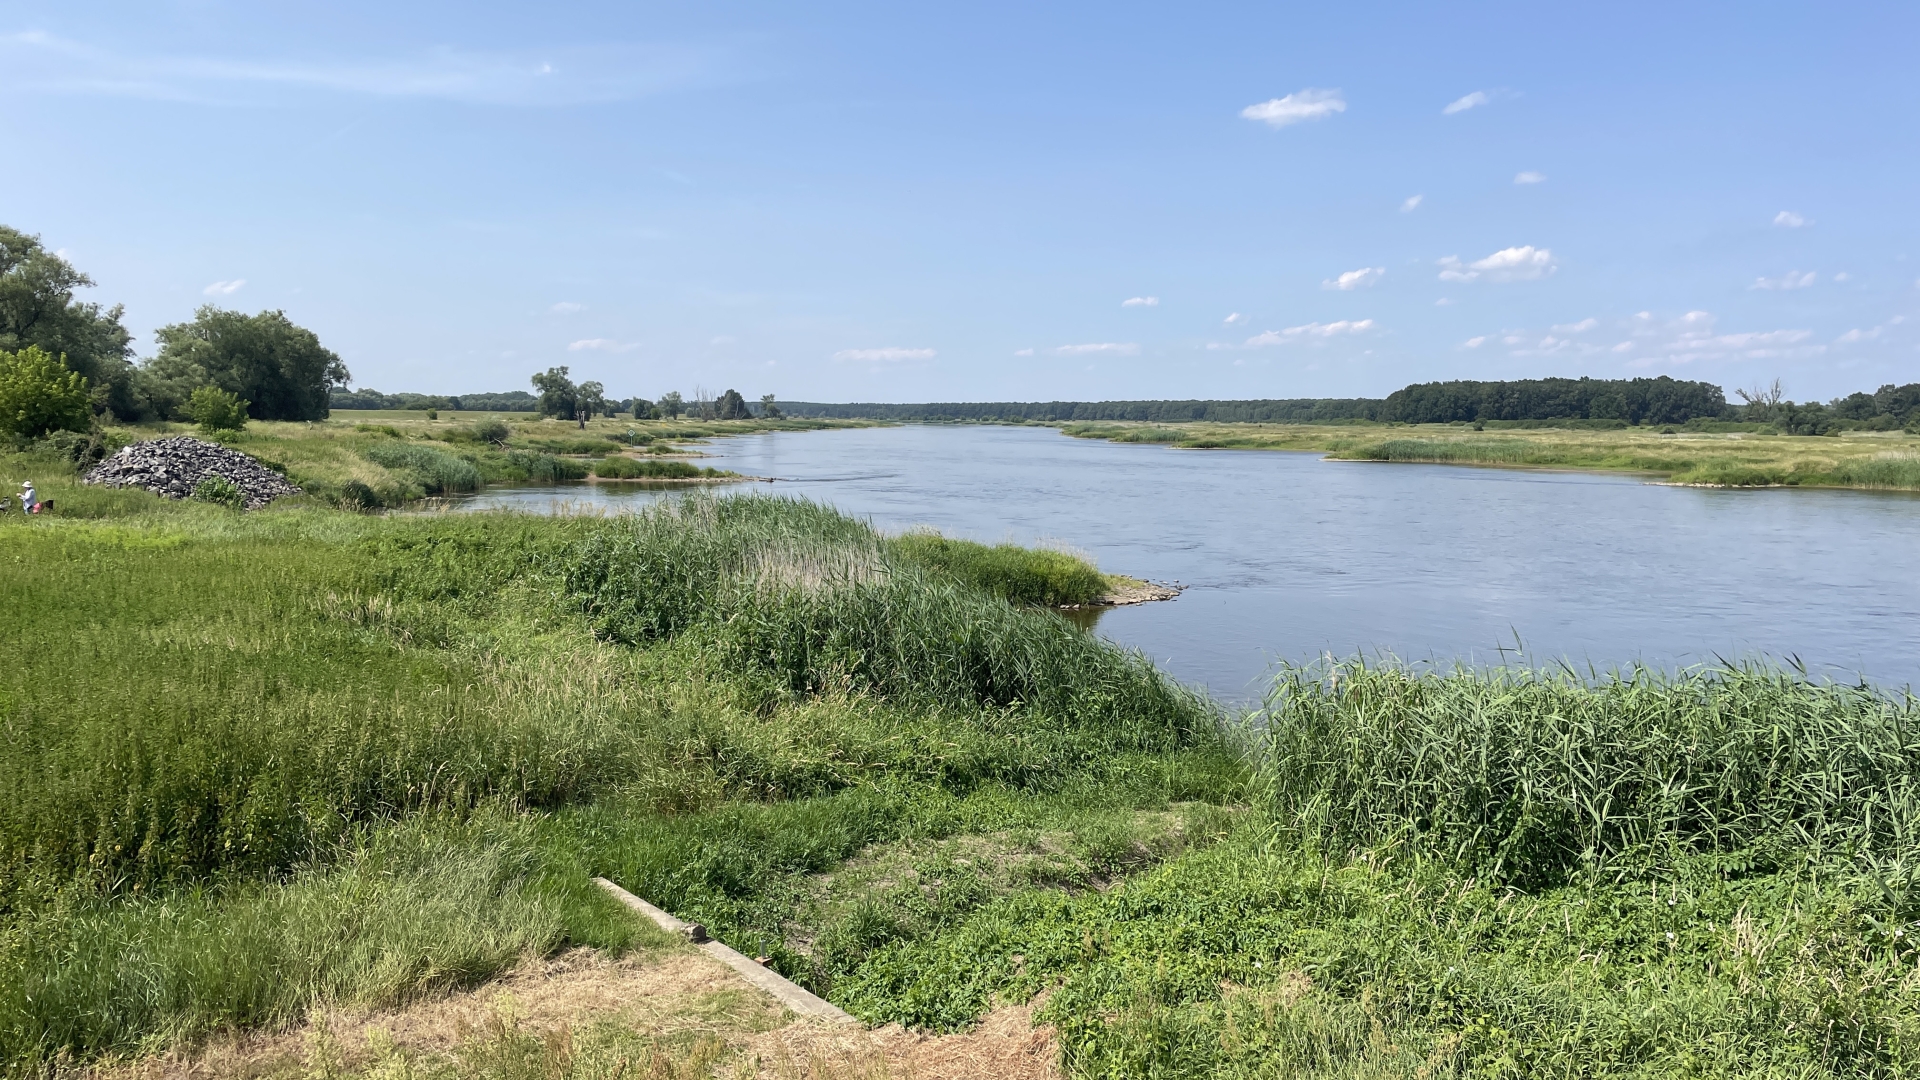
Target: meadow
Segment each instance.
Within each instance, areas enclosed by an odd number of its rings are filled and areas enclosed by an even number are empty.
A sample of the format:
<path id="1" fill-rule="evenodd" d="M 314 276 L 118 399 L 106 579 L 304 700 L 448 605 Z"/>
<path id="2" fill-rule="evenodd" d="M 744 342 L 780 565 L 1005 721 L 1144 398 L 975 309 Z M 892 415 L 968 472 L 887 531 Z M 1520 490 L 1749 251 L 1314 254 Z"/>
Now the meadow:
<path id="1" fill-rule="evenodd" d="M 1062 425 L 1069 436 L 1200 449 L 1262 449 L 1320 451 L 1335 459 L 1638 472 L 1667 482 L 1719 486 L 1794 486 L 1920 490 L 1920 436 L 1899 431 L 1850 431 L 1827 437 L 1777 435 L 1752 424 L 1706 423 L 1659 428 L 1582 424 L 1563 426 L 1490 423 L 1399 425 L 1359 423 L 1332 425 L 1252 424 L 1136 424 L 1099 422 Z"/>
<path id="2" fill-rule="evenodd" d="M 0 779 L 16 797 L 0 803 L 0 1060 L 9 1076 L 45 1076 L 132 1061 L 241 1030 L 286 1029 L 319 1008 L 426 1002 L 580 946 L 614 955 L 661 945 L 590 883 L 607 876 L 873 1022 L 963 1031 L 996 1006 L 1050 992 L 1041 1011 L 1069 1076 L 1904 1076 L 1920 1070 L 1920 909 L 1912 885 L 1920 857 L 1920 707 L 1913 698 L 1756 667 L 1579 678 L 1564 672 L 1440 670 L 1343 663 L 1282 670 L 1260 712 L 1239 718 L 1043 607 L 1089 590 L 1101 572 L 1068 553 L 965 544 L 925 533 L 892 536 L 805 501 L 698 491 L 623 517 L 353 513 L 314 495 L 257 513 L 82 486 L 47 453 L 0 459 L 15 480 L 28 469 L 60 513 L 0 518 Z M 463 1057 L 460 1077 L 614 1075 L 613 1042 L 586 1044 L 563 1073 L 536 1052 Z M 362 445 L 459 445 L 354 430 L 328 435 L 345 454 Z M 731 1068 L 725 1047 L 708 1047 L 691 1075 Z"/>

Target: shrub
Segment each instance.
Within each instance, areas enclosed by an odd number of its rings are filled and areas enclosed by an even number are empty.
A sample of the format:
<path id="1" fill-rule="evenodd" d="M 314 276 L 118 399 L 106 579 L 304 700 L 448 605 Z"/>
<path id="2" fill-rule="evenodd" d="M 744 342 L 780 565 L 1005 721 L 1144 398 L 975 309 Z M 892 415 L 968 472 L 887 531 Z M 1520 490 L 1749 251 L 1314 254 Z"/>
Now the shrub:
<path id="1" fill-rule="evenodd" d="M 244 505 L 245 494 L 232 480 L 216 475 L 209 475 L 202 478 L 195 486 L 192 497 L 196 500 L 221 504 L 237 509 Z"/>
<path id="2" fill-rule="evenodd" d="M 63 360 L 34 345 L 12 354 L 0 349 L 0 432 L 21 439 L 36 438 L 58 430 L 85 430 L 91 419 L 87 379 L 66 367 Z"/>
<path id="3" fill-rule="evenodd" d="M 243 430 L 247 420 L 248 403 L 232 393 L 208 384 L 197 389 L 189 396 L 186 408 L 187 415 L 195 421 L 203 433 L 209 435 L 225 431 L 237 432 Z"/>
<path id="4" fill-rule="evenodd" d="M 550 482 L 584 479 L 589 473 L 586 464 L 532 451 L 514 450 L 507 453 L 508 467 L 528 480 Z"/>
<path id="5" fill-rule="evenodd" d="M 467 427 L 455 429 L 446 436 L 449 441 L 473 442 L 500 445 L 504 445 L 511 435 L 511 430 L 505 422 L 491 418 L 475 422 Z"/>
<path id="6" fill-rule="evenodd" d="M 369 447 L 363 453 L 368 459 L 387 468 L 405 471 L 418 479 L 423 489 L 429 494 L 472 492 L 481 487 L 482 477 L 474 464 L 444 450 L 422 444 L 399 442 L 381 442 Z"/>

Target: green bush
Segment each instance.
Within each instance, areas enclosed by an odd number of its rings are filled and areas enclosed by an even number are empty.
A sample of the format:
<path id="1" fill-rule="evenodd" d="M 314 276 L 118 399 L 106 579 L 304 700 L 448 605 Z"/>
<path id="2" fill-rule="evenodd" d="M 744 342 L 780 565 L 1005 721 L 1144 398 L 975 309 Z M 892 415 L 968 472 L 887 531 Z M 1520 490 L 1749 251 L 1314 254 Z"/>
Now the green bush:
<path id="1" fill-rule="evenodd" d="M 36 438 L 58 430 L 86 430 L 91 420 L 87 379 L 66 367 L 62 359 L 34 345 L 17 352 L 0 351 L 0 433 L 21 440 Z"/>
<path id="2" fill-rule="evenodd" d="M 237 485 L 227 478 L 215 475 L 204 476 L 196 485 L 192 494 L 193 499 L 228 506 L 237 509 L 241 508 L 245 501 L 245 494 Z"/>
<path id="3" fill-rule="evenodd" d="M 467 426 L 450 430 L 445 437 L 449 442 L 469 442 L 504 446 L 512 432 L 506 423 L 494 417 L 477 421 Z"/>
<path id="4" fill-rule="evenodd" d="M 193 391 L 186 404 L 186 412 L 204 434 L 211 435 L 218 432 L 235 432 L 243 430 L 247 421 L 249 403 L 232 393 L 208 384 Z"/>
<path id="5" fill-rule="evenodd" d="M 409 442 L 380 442 L 366 448 L 362 453 L 371 461 L 387 468 L 403 471 L 416 478 L 428 494 L 466 493 L 477 490 L 482 484 L 481 473 L 472 462 L 436 447 Z"/>
<path id="6" fill-rule="evenodd" d="M 931 532 L 914 532 L 891 540 L 891 549 L 912 563 L 1017 603 L 1051 606 L 1079 605 L 1092 602 L 1107 592 L 1107 579 L 1091 563 L 1063 551 L 1026 548 L 1010 544 L 989 546 L 969 541 L 950 539 Z"/>
<path id="7" fill-rule="evenodd" d="M 587 464 L 534 451 L 510 450 L 506 455 L 508 468 L 520 479 L 535 482 L 553 482 L 585 479 L 589 473 Z"/>

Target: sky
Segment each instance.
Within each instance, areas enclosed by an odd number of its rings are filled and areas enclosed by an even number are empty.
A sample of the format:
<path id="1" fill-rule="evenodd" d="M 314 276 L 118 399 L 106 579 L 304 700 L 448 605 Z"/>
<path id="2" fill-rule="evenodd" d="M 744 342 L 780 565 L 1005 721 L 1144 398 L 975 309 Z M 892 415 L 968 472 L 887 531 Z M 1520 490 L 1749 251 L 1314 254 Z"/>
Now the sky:
<path id="1" fill-rule="evenodd" d="M 1747 388 L 1778 378 L 1798 401 L 1920 380 L 1920 87 L 1912 59 L 1920 6 L 1888 3 L 1339 4 L 695 3 L 42 2 L 0 1 L 0 137 L 16 149 L 0 176 L 0 222 L 39 235 L 97 281 L 84 299 L 122 305 L 144 357 L 159 326 L 188 319 L 199 305 L 284 311 L 344 358 L 359 388 L 440 393 L 528 389 L 529 373 L 561 364 L 621 396 L 723 390 L 812 402 L 1381 396 L 1409 382 L 1459 378 L 1676 376 Z"/>

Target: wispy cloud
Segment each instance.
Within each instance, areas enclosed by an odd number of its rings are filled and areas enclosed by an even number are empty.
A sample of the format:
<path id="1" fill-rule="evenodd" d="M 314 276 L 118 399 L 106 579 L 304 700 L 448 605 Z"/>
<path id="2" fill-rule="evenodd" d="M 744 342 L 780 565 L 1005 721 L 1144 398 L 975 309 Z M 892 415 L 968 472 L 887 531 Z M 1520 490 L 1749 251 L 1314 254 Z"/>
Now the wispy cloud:
<path id="1" fill-rule="evenodd" d="M 1809 287 L 1817 281 L 1817 274 L 1813 272 L 1802 273 L 1790 271 L 1776 278 L 1758 277 L 1749 289 L 1756 290 L 1793 290 Z"/>
<path id="2" fill-rule="evenodd" d="M 1152 307 L 1158 306 L 1160 302 L 1158 298 L 1153 296 L 1136 296 L 1123 301 L 1121 306 L 1127 308 Z"/>
<path id="3" fill-rule="evenodd" d="M 1816 356 L 1826 352 L 1827 346 L 1808 342 L 1813 332 L 1805 329 L 1783 329 L 1726 333 L 1719 332 L 1715 315 L 1696 309 L 1663 325 L 1644 312 L 1635 317 L 1637 326 L 1626 350 L 1615 345 L 1614 351 L 1629 351 L 1640 354 L 1629 366 L 1683 365 L 1700 362 L 1733 362 L 1751 359 L 1789 359 Z"/>
<path id="4" fill-rule="evenodd" d="M 228 281 L 224 280 L 211 283 L 203 288 L 203 294 L 209 296 L 229 296 L 241 289 L 246 283 L 246 279 L 241 278 Z"/>
<path id="5" fill-rule="evenodd" d="M 1410 213 L 1419 208 L 1422 204 L 1424 200 L 1424 194 L 1416 194 L 1409 197 L 1402 202 L 1400 206 L 1400 212 L 1405 213 Z"/>
<path id="6" fill-rule="evenodd" d="M 1288 328 L 1278 331 L 1268 331 L 1247 339 L 1242 346 L 1251 348 L 1328 339 L 1364 333 L 1372 329 L 1376 323 L 1371 319 L 1353 321 L 1343 320 L 1327 323 L 1316 322 Z"/>
<path id="7" fill-rule="evenodd" d="M 1573 323 L 1553 325 L 1550 329 L 1554 334 L 1581 334 L 1596 328 L 1599 324 L 1597 318 L 1589 317 Z"/>
<path id="8" fill-rule="evenodd" d="M 563 314 L 571 314 L 586 310 L 586 305 L 579 303 L 567 301 L 553 303 L 549 309 L 552 313 Z"/>
<path id="9" fill-rule="evenodd" d="M 0 82 L 13 92 L 43 92 L 247 104 L 260 103 L 264 91 L 279 90 L 389 98 L 422 98 L 505 105 L 567 105 L 631 99 L 710 78 L 717 69 L 717 57 L 711 51 L 674 45 L 612 44 L 503 51 L 474 51 L 442 47 L 411 54 L 310 59 L 118 52 L 39 32 L 0 34 Z"/>
<path id="10" fill-rule="evenodd" d="M 1137 343 L 1088 343 L 1058 346 L 1052 350 L 1055 354 L 1064 356 L 1077 355 L 1103 354 L 1133 355 L 1138 353 L 1139 347 Z"/>
<path id="11" fill-rule="evenodd" d="M 1339 90 L 1306 88 L 1286 96 L 1248 106 L 1239 113 L 1243 118 L 1263 122 L 1274 128 L 1278 128 L 1305 121 L 1323 119 L 1345 111 L 1346 105 Z"/>
<path id="12" fill-rule="evenodd" d="M 840 362 L 859 362 L 888 363 L 932 359 L 938 354 L 935 349 L 925 348 L 882 347 L 878 348 L 841 350 L 833 354 L 833 360 Z"/>
<path id="13" fill-rule="evenodd" d="M 1884 326 L 1877 326 L 1867 330 L 1857 328 L 1848 330 L 1835 339 L 1835 344 L 1850 344 L 1879 339 L 1884 331 Z"/>
<path id="14" fill-rule="evenodd" d="M 1386 272 L 1385 267 L 1366 267 L 1342 273 L 1336 278 L 1323 281 L 1323 288 L 1350 291 L 1375 284 Z"/>
<path id="15" fill-rule="evenodd" d="M 1488 335 L 1480 335 L 1468 339 L 1462 343 L 1462 347 L 1470 349 L 1476 349 L 1483 345 L 1488 339 Z"/>
<path id="16" fill-rule="evenodd" d="M 1811 224 L 1810 220 L 1798 213 L 1787 210 L 1782 210 L 1776 214 L 1772 222 L 1774 226 L 1786 228 L 1799 228 Z"/>
<path id="17" fill-rule="evenodd" d="M 1522 171 L 1514 176 L 1513 183 L 1517 185 L 1530 185 L 1542 183 L 1547 179 L 1544 174 L 1536 171 Z"/>
<path id="18" fill-rule="evenodd" d="M 1030 357 L 1034 355 L 1035 351 L 1032 347 L 1015 350 L 1014 355 L 1020 357 Z"/>
<path id="19" fill-rule="evenodd" d="M 1463 263 L 1458 257 L 1448 256 L 1439 260 L 1439 280 L 1465 283 L 1484 279 L 1491 282 L 1509 282 L 1541 279 L 1557 271 L 1557 264 L 1550 250 L 1527 245 L 1503 249 L 1472 263 Z"/>
<path id="20" fill-rule="evenodd" d="M 568 351 L 596 351 L 616 353 L 630 352 L 640 348 L 639 343 L 624 343 L 613 339 L 594 338 L 577 340 L 567 346 Z"/>
<path id="21" fill-rule="evenodd" d="M 1246 321 L 1247 317 L 1241 313 L 1235 312 L 1228 315 L 1223 321 L 1224 324 L 1231 325 L 1242 323 Z"/>
<path id="22" fill-rule="evenodd" d="M 1491 103 L 1492 98 L 1488 92 L 1478 90 L 1467 94 L 1453 101 L 1443 108 L 1443 115 L 1452 115 Z"/>

